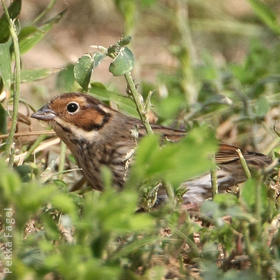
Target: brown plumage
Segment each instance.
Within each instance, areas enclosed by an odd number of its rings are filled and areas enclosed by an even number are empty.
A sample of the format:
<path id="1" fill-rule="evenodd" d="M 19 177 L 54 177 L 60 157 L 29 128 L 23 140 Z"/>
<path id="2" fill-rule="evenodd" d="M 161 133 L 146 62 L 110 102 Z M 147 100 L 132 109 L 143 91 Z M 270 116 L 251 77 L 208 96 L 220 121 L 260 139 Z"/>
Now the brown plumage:
<path id="1" fill-rule="evenodd" d="M 146 134 L 145 130 L 141 122 L 137 119 L 125 115 L 101 103 L 101 102 L 89 95 L 78 93 L 67 93 L 55 98 L 32 115 L 32 117 L 40 120 L 47 121 L 59 137 L 64 141 L 75 157 L 79 165 L 82 169 L 85 177 L 90 185 L 95 189 L 102 190 L 102 181 L 100 175 L 100 169 L 103 164 L 109 167 L 112 171 L 114 183 L 120 187 L 124 184 L 129 166 L 131 161 L 134 149 L 137 144 L 137 140 Z M 217 174 L 219 188 L 225 189 L 247 180 L 240 162 L 239 157 L 234 146 L 221 144 L 216 155 L 216 160 L 219 167 Z M 188 189 L 184 197 L 187 202 L 199 203 L 211 195 L 211 182 L 209 173 L 181 184 Z M 242 152 L 250 168 L 263 168 L 271 162 L 271 159 L 264 155 L 259 153 L 249 152 Z M 185 135 L 185 131 L 168 128 L 158 125 L 152 125 L 153 131 L 170 141 L 177 141 Z"/>

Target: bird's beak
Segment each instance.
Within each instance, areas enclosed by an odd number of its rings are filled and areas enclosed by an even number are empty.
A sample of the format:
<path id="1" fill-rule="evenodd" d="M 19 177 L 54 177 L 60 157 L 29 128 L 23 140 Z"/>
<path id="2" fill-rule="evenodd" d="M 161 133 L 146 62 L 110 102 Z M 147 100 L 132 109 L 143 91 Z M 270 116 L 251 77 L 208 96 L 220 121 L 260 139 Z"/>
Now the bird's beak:
<path id="1" fill-rule="evenodd" d="M 50 109 L 48 105 L 44 105 L 46 106 L 41 107 L 38 111 L 32 114 L 31 117 L 39 120 L 48 121 L 53 120 L 56 116 L 55 112 L 54 111 Z"/>

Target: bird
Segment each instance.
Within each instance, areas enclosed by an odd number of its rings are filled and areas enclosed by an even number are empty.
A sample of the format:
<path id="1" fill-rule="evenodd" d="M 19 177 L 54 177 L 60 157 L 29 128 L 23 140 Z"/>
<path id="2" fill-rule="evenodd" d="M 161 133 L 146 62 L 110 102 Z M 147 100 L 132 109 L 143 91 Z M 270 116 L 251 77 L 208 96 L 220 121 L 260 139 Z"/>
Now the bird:
<path id="1" fill-rule="evenodd" d="M 101 167 L 105 165 L 111 170 L 114 184 L 121 189 L 126 181 L 130 166 L 133 161 L 133 154 L 139 139 L 146 135 L 146 131 L 142 121 L 122 113 L 106 105 L 89 94 L 72 92 L 59 95 L 51 100 L 30 117 L 47 122 L 55 132 L 58 137 L 65 143 L 72 153 L 81 169 L 86 180 L 93 189 L 103 191 L 103 184 L 101 174 Z M 220 144 L 217 152 L 215 156 L 217 167 L 217 182 L 219 190 L 224 191 L 247 180 L 247 177 L 240 162 L 240 158 L 237 151 L 238 147 L 226 144 Z M 201 204 L 205 200 L 212 196 L 211 174 L 207 173 L 182 183 L 182 187 L 186 189 L 183 198 L 185 203 Z M 271 158 L 263 154 L 255 152 L 242 151 L 243 155 L 250 170 L 256 170 L 265 168 L 272 162 Z M 184 130 L 170 128 L 155 124 L 150 124 L 154 133 L 171 142 L 177 142 L 188 134 Z M 161 198 L 166 196 L 166 194 L 160 194 Z M 135 129 L 137 132 L 137 138 L 135 135 Z"/>

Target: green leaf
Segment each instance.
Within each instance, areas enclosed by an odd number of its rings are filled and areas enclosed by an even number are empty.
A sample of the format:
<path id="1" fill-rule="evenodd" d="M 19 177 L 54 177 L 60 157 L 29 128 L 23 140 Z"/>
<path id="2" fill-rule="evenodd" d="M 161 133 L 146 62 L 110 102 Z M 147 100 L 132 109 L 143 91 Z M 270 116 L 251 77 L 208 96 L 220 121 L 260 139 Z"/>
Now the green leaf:
<path id="1" fill-rule="evenodd" d="M 9 39 L 10 33 L 9 27 L 9 23 L 7 19 L 5 14 L 3 14 L 0 19 L 0 43 L 4 43 Z M 9 16 L 11 19 L 15 19 L 19 14 L 21 9 L 21 0 L 14 0 L 8 9 Z"/>
<path id="2" fill-rule="evenodd" d="M 4 86 L 5 89 L 9 89 L 11 84 L 12 79 L 11 62 L 10 49 L 11 43 L 9 40 L 8 42 L 1 44 L 0 45 L 0 74 L 3 80 Z"/>
<path id="3" fill-rule="evenodd" d="M 20 50 L 21 54 L 25 53 L 42 40 L 50 29 L 52 28 L 54 24 L 59 22 L 66 11 L 64 10 L 53 18 L 46 22 L 46 23 L 39 27 L 31 26 L 24 27 L 21 31 L 18 37 L 19 37 L 19 42 Z"/>
<path id="4" fill-rule="evenodd" d="M 84 91 L 87 91 L 88 90 L 88 86 L 90 81 L 91 75 L 93 69 L 94 63 L 92 57 L 88 54 L 86 54 L 81 57 L 80 57 L 78 61 L 74 66 L 74 76 L 76 80 L 80 85 Z"/>
<path id="5" fill-rule="evenodd" d="M 273 31 L 278 34 L 280 34 L 280 26 L 278 22 L 277 18 L 274 12 L 265 4 L 262 1 L 258 0 L 248 0 L 251 5 L 251 6 L 258 17 Z"/>
<path id="6" fill-rule="evenodd" d="M 1 172 L 0 181 L 0 191 L 1 195 L 10 200 L 13 201 L 15 194 L 19 191 L 21 186 L 21 182 L 19 176 L 13 171 L 7 168 L 5 164 L 1 160 L 0 163 L 0 168 Z M 3 194 L 4 192 L 4 196 Z"/>
<path id="7" fill-rule="evenodd" d="M 256 190 L 258 182 L 255 182 L 257 181 L 253 179 L 249 179 L 244 185 L 241 189 L 240 196 L 242 200 L 246 205 L 248 208 L 249 209 L 253 210 L 255 206 L 256 200 Z M 268 204 L 267 191 L 265 186 L 263 184 L 261 187 L 261 192 L 260 196 L 261 202 L 261 212 L 263 212 L 267 206 Z"/>
<path id="8" fill-rule="evenodd" d="M 120 94 L 120 93 L 113 91 L 107 89 L 103 84 L 99 83 L 91 83 L 91 87 L 89 88 L 89 92 L 91 95 L 104 102 L 112 102 L 118 106 L 119 110 L 124 112 L 131 116 L 135 117 L 139 117 L 134 102 L 128 97 Z"/>
<path id="9" fill-rule="evenodd" d="M 19 213 L 19 215 L 23 215 L 24 217 L 27 212 L 32 213 L 34 213 L 38 208 L 42 207 L 42 204 L 45 203 L 49 202 L 52 195 L 56 191 L 55 186 L 46 186 L 42 187 L 36 182 L 29 181 L 21 186 L 20 190 L 14 198 L 19 209 L 24 209 L 25 213 Z"/>
<path id="10" fill-rule="evenodd" d="M 135 162 L 131 174 L 130 181 L 141 182 L 142 178 L 154 180 L 164 180 L 170 183 L 177 184 L 209 170 L 212 164 L 208 157 L 215 152 L 216 146 L 216 141 L 213 133 L 203 126 L 190 132 L 187 137 L 183 138 L 179 143 L 170 143 L 166 144 L 162 147 L 160 147 L 159 143 L 154 135 L 144 137 L 140 142 L 136 151 Z"/>
<path id="11" fill-rule="evenodd" d="M 72 64 L 68 64 L 64 69 L 59 72 L 57 76 L 56 85 L 59 91 L 64 92 L 66 91 L 67 92 L 75 91 L 77 88 L 75 84 L 74 72 L 74 65 Z"/>
<path id="12" fill-rule="evenodd" d="M 224 207 L 230 207 L 234 206 L 238 204 L 238 200 L 236 196 L 234 194 L 228 193 L 218 193 L 220 194 L 216 194 L 214 198 L 214 202 L 215 202 L 220 205 Z"/>
<path id="13" fill-rule="evenodd" d="M 141 140 L 141 144 L 138 146 L 137 151 L 137 164 L 141 165 L 144 168 L 147 162 L 147 164 L 148 164 L 153 154 L 159 147 L 159 139 L 158 135 L 153 134 L 145 137 Z"/>
<path id="14" fill-rule="evenodd" d="M 60 70 L 58 69 L 42 68 L 40 69 L 26 69 L 21 71 L 21 82 L 30 82 L 40 80 L 46 78 L 51 75 L 58 72 Z"/>
<path id="15" fill-rule="evenodd" d="M 68 194 L 59 193 L 57 194 L 51 198 L 51 202 L 54 207 L 57 208 L 66 213 L 73 214 L 76 212 L 75 204 L 74 203 L 70 196 L 66 195 Z"/>
<path id="16" fill-rule="evenodd" d="M 255 194 L 255 181 L 251 179 L 249 179 L 243 186 L 241 189 L 240 196 L 241 198 L 245 203 L 250 210 L 254 204 L 256 199 Z"/>
<path id="17" fill-rule="evenodd" d="M 121 48 L 121 49 L 116 57 L 110 65 L 109 67 L 109 71 L 115 76 L 120 76 L 125 74 L 132 70 L 134 66 L 134 58 L 133 54 L 129 48 L 125 47 L 123 48 Z"/>

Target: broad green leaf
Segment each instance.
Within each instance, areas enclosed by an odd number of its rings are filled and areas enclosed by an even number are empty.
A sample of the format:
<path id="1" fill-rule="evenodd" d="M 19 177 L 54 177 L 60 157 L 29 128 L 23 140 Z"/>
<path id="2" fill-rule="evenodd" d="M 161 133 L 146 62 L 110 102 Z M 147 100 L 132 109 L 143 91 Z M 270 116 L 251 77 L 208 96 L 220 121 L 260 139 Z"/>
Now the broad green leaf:
<path id="1" fill-rule="evenodd" d="M 269 6 L 264 3 L 264 1 L 256 0 L 248 0 L 256 14 L 269 28 L 275 32 L 275 33 L 280 34 L 280 25 L 275 14 L 269 7 Z"/>
<path id="2" fill-rule="evenodd" d="M 110 65 L 109 67 L 109 71 L 115 76 L 120 76 L 125 74 L 132 70 L 134 66 L 134 58 L 133 54 L 129 48 L 125 47 L 123 48 L 121 48 L 121 49 L 116 57 Z"/>
<path id="3" fill-rule="evenodd" d="M 21 82 L 30 82 L 40 80 L 46 78 L 51 75 L 58 72 L 60 70 L 58 69 L 42 68 L 40 69 L 25 69 L 21 71 Z"/>
<path id="4" fill-rule="evenodd" d="M 255 206 L 256 200 L 256 190 L 258 182 L 257 182 L 253 179 L 249 179 L 242 187 L 241 189 L 240 196 L 243 202 L 245 203 L 248 208 L 249 209 L 253 210 Z M 261 210 L 263 213 L 268 202 L 267 193 L 266 189 L 264 185 L 261 185 L 260 197 L 261 203 Z"/>
<path id="5" fill-rule="evenodd" d="M 19 176 L 14 172 L 6 167 L 4 163 L 0 162 L 1 175 L 0 178 L 0 191 L 2 197 L 3 193 L 5 198 L 11 200 L 12 202 L 15 195 L 15 194 L 19 192 L 21 186 L 21 182 Z"/>
<path id="6" fill-rule="evenodd" d="M 55 195 L 51 198 L 51 202 L 54 207 L 57 208 L 66 213 L 73 214 L 76 212 L 75 204 L 74 203 L 70 196 L 69 196 L 66 194 L 61 193 Z"/>
<path id="7" fill-rule="evenodd" d="M 0 43 L 5 43 L 9 38 L 10 34 L 9 27 L 9 23 L 5 15 L 4 12 L 0 19 Z M 9 15 L 11 19 L 15 19 L 19 14 L 21 9 L 21 0 L 14 0 L 9 7 L 8 10 Z"/>
<path id="8" fill-rule="evenodd" d="M 91 75 L 93 68 L 93 61 L 92 57 L 88 54 L 86 54 L 81 57 L 80 57 L 78 61 L 74 66 L 74 76 L 76 80 L 85 92 L 86 91 L 88 90 L 88 86 L 90 81 Z"/>
<path id="9" fill-rule="evenodd" d="M 169 183 L 178 184 L 184 182 L 184 181 L 207 171 L 211 168 L 212 164 L 209 159 L 211 154 L 214 154 L 216 147 L 216 141 L 213 134 L 209 130 L 203 127 L 192 130 L 187 136 L 177 143 L 169 143 L 160 147 L 155 135 L 144 137 L 140 142 L 136 151 L 135 162 L 131 175 L 131 181 L 141 178 L 156 180 L 162 179 Z"/>
<path id="10" fill-rule="evenodd" d="M 4 86 L 5 89 L 9 89 L 11 84 L 12 78 L 11 66 L 11 62 L 10 49 L 11 43 L 9 40 L 8 42 L 0 44 L 0 74 L 3 80 Z"/>
<path id="11" fill-rule="evenodd" d="M 135 117 L 139 117 L 134 102 L 128 97 L 120 94 L 120 93 L 106 89 L 107 88 L 103 85 L 99 83 L 91 83 L 91 87 L 89 88 L 89 92 L 91 95 L 104 102 L 112 102 L 118 106 L 119 110 L 124 112 L 131 116 Z"/>
<path id="12" fill-rule="evenodd" d="M 21 55 L 22 54 L 26 52 L 41 41 L 47 33 L 53 26 L 54 24 L 59 22 L 63 15 L 64 15 L 65 11 L 63 11 L 57 15 L 53 18 L 46 22 L 46 23 L 39 27 L 31 26 L 24 27 L 21 31 L 19 35 L 19 43 Z"/>
<path id="13" fill-rule="evenodd" d="M 152 218 L 145 214 L 141 214 L 137 217 L 133 214 L 137 208 L 137 196 L 136 192 L 126 191 L 118 193 L 118 200 L 115 199 L 116 195 L 115 190 L 109 190 L 104 193 L 101 197 L 100 204 L 96 205 L 97 215 L 101 219 L 103 226 L 104 230 L 109 232 L 112 231 L 115 233 L 122 233 L 134 231 L 140 231 L 144 229 L 151 229 L 153 224 Z M 110 207 L 105 206 L 110 204 Z"/>
<path id="14" fill-rule="evenodd" d="M 68 64 L 64 69 L 59 72 L 57 76 L 56 85 L 59 90 L 59 91 L 64 92 L 66 91 L 67 92 L 75 91 L 77 88 L 75 84 L 75 80 L 73 71 L 74 67 L 74 65 L 72 64 Z"/>
<path id="15" fill-rule="evenodd" d="M 149 135 L 145 137 L 141 140 L 141 144 L 138 146 L 137 151 L 137 164 L 141 165 L 143 169 L 144 168 L 147 163 L 147 166 L 153 154 L 153 153 L 157 151 L 159 147 L 159 139 L 158 135 L 152 134 L 154 135 Z"/>
<path id="16" fill-rule="evenodd" d="M 30 182 L 23 184 L 20 190 L 20 191 L 15 198 L 17 204 L 19 208 L 25 209 L 26 212 L 33 213 L 39 208 L 41 207 L 43 203 L 49 202 L 50 200 L 51 195 L 55 192 L 55 187 L 53 186 L 49 186 L 43 187 L 39 185 L 38 186 L 38 182 L 34 182 L 30 181 Z"/>
<path id="17" fill-rule="evenodd" d="M 237 199 L 236 195 L 229 193 L 218 193 L 220 194 L 216 194 L 214 198 L 214 202 L 215 202 L 222 206 L 231 207 L 237 205 L 238 201 L 238 197 Z"/>

